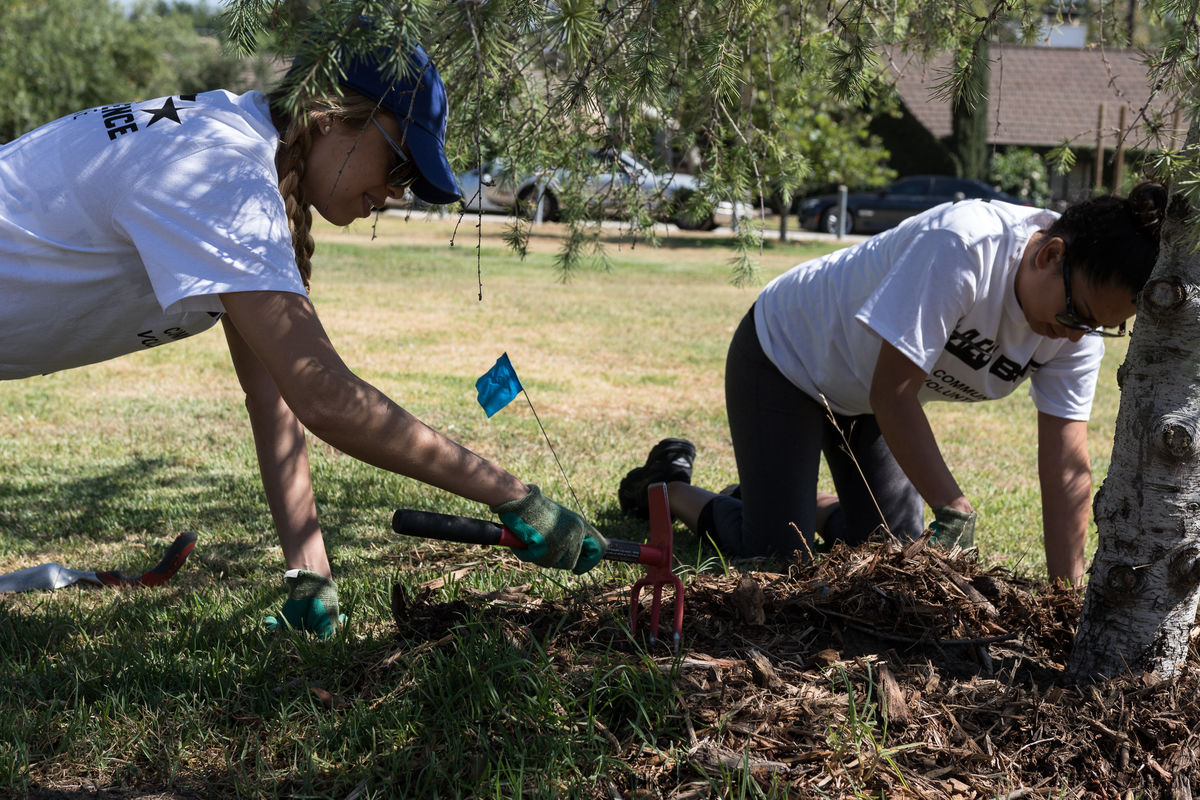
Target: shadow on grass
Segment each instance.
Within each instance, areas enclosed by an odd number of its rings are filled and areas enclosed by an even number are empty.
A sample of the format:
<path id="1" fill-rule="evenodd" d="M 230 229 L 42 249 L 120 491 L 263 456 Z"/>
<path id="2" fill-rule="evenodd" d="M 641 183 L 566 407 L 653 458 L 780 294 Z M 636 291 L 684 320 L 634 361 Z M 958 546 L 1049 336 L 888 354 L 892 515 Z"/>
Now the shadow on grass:
<path id="1" fill-rule="evenodd" d="M 72 537 L 84 537 L 98 544 L 122 542 L 131 534 L 160 531 L 169 538 L 188 528 L 201 534 L 201 547 L 212 545 L 205 533 L 270 530 L 271 521 L 258 473 L 251 467 L 241 470 L 196 468 L 189 459 L 134 457 L 83 476 L 56 475 L 37 470 L 0 482 L 0 495 L 6 499 L 0 511 L 0 531 L 14 549 L 37 551 Z M 337 538 L 343 530 L 363 525 L 362 519 L 389 516 L 396 490 L 395 477 L 370 468 L 330 469 L 319 461 L 314 464 L 314 489 L 326 534 Z"/>
<path id="2" fill-rule="evenodd" d="M 77 614 L 26 613 L 0 605 L 0 664 L 16 678 L 10 688 L 12 708 L 23 708 L 5 727 L 22 745 L 23 759 L 0 783 L 42 798 L 76 797 L 47 782 L 56 765 L 82 769 L 114 798 L 143 797 L 148 790 L 184 796 L 348 796 L 360 784 L 401 797 L 562 797 L 624 768 L 612 751 L 613 740 L 662 736 L 675 690 L 669 677 L 643 663 L 628 640 L 608 648 L 593 642 L 580 650 L 581 615 L 595 615 L 583 604 L 563 615 L 546 606 L 523 610 L 458 603 L 413 609 L 418 629 L 387 628 L 349 642 L 253 631 L 266 595 L 247 598 L 217 613 L 179 594 L 164 601 L 146 592 L 129 592 L 113 603 Z M 233 758 L 219 764 L 203 755 L 217 745 Z"/>
<path id="3" fill-rule="evenodd" d="M 99 542 L 119 541 L 132 532 L 155 530 L 182 525 L 180 529 L 199 528 L 215 523 L 242 509 L 229 502 L 236 481 L 227 474 L 197 471 L 179 459 L 135 457 L 115 466 L 80 478 L 56 475 L 0 481 L 0 492 L 7 500 L 0 514 L 0 525 L 5 535 L 24 542 L 46 545 L 71 536 L 87 536 Z"/>

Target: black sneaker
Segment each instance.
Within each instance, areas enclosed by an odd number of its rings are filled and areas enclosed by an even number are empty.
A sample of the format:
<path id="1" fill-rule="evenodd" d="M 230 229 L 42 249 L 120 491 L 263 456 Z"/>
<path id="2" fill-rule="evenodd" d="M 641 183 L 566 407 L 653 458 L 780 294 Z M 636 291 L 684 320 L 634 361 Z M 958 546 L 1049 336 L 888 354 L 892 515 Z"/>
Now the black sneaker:
<path id="1" fill-rule="evenodd" d="M 690 484 L 696 452 L 695 446 L 688 440 L 669 438 L 661 441 L 652 448 L 644 466 L 633 469 L 620 482 L 618 493 L 619 507 L 627 514 L 644 519 L 649 519 L 649 502 L 647 490 L 650 485 L 661 482 L 681 481 Z"/>

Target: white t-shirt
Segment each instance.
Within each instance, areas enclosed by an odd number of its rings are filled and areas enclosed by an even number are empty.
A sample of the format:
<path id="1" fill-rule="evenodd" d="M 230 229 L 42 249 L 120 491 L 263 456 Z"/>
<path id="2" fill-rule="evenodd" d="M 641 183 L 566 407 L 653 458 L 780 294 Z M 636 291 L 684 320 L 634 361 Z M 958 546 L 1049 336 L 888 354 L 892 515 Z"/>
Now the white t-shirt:
<path id="1" fill-rule="evenodd" d="M 0 148 L 0 379 L 19 378 L 97 362 L 189 336 L 213 326 L 223 312 L 218 293 L 269 289 L 303 293 L 274 161 L 279 140 L 263 94 L 215 92 L 93 108 L 49 123 Z"/>
<path id="2" fill-rule="evenodd" d="M 966 201 L 938 206 L 862 243 L 797 266 L 769 283 L 756 302 L 755 316 L 760 342 L 767 357 L 798 387 L 814 398 L 824 395 L 835 412 L 852 415 L 873 413 L 869 401 L 870 387 L 882 340 L 889 342 L 928 374 L 918 396 L 921 403 L 937 400 L 972 402 L 1008 396 L 1028 376 L 1031 380 L 1030 393 L 1039 411 L 1067 419 L 1086 420 L 1090 412 L 1103 345 L 1098 337 L 1084 336 L 1077 342 L 1040 336 L 1031 329 L 1016 298 L 1014 284 L 1019 263 L 1032 233 L 1049 227 L 1057 217 L 1052 212 L 997 202 Z"/>

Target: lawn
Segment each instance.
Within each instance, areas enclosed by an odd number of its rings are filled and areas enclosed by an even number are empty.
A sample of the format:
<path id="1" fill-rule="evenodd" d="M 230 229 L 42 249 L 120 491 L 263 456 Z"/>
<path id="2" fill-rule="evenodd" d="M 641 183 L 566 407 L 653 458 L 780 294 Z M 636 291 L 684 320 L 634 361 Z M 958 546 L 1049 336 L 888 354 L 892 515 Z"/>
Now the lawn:
<path id="1" fill-rule="evenodd" d="M 610 637 L 557 649 L 554 637 L 591 612 L 589 597 L 620 597 L 639 570 L 607 563 L 581 579 L 537 570 L 501 552 L 402 539 L 389 531 L 392 510 L 407 507 L 487 517 L 487 509 L 355 462 L 318 441 L 311 442 L 318 507 L 350 625 L 344 636 L 327 643 L 263 632 L 259 621 L 280 604 L 282 560 L 266 510 L 240 395 L 219 330 L 95 367 L 0 384 L 0 573 L 48 561 L 89 569 L 144 570 L 180 530 L 197 530 L 200 543 L 172 582 L 154 590 L 76 589 L 0 597 L 0 657 L 9 688 L 0 697 L 0 795 L 63 797 L 92 788 L 153 789 L 183 796 L 396 797 L 612 796 L 633 750 L 668 753 L 687 736 L 672 708 L 679 696 L 678 661 L 622 636 L 617 611 L 602 620 Z M 476 219 L 389 216 L 348 229 L 319 228 L 311 297 L 346 363 L 418 417 L 568 504 L 576 503 L 610 537 L 642 539 L 645 526 L 622 517 L 616 506 L 616 483 L 663 436 L 687 436 L 699 447 L 694 483 L 719 489 L 736 478 L 723 412 L 722 372 L 726 343 L 757 289 L 730 285 L 732 251 L 712 234 L 665 237 L 656 248 L 605 231 L 606 268 L 582 269 L 563 282 L 555 264 L 559 231 L 552 225 L 533 233 L 526 259 L 517 259 L 503 246 L 501 223 L 487 222 L 477 250 Z M 1043 576 L 1034 409 L 1023 391 L 1005 401 L 973 406 L 934 404 L 929 412 L 948 462 L 980 513 L 980 560 L 1034 580 Z M 1106 355 L 1090 441 L 1097 486 L 1107 465 L 1118 401 L 1115 374 L 1125 343 L 1117 340 Z M 489 421 L 475 402 L 474 380 L 507 351 L 528 392 Z M 680 528 L 675 554 L 687 579 L 730 577 L 717 555 Z M 834 245 L 767 243 L 759 259 L 762 281 Z M 567 609 L 558 624 L 493 613 L 507 590 L 535 607 Z M 699 782 L 723 797 L 771 793 L 733 770 Z M 446 610 L 445 628 L 396 632 L 407 608 Z"/>

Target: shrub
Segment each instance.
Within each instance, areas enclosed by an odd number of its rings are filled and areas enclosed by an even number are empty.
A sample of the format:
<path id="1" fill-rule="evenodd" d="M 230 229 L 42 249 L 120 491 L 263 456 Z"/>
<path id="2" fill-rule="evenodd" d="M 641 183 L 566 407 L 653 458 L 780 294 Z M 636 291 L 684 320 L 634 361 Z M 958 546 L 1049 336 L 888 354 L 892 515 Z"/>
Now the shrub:
<path id="1" fill-rule="evenodd" d="M 1028 148 L 1011 148 L 1005 151 L 994 154 L 990 166 L 990 181 L 1002 190 L 1040 207 L 1047 207 L 1051 201 L 1051 195 L 1048 177 L 1049 169 L 1039 154 Z"/>

